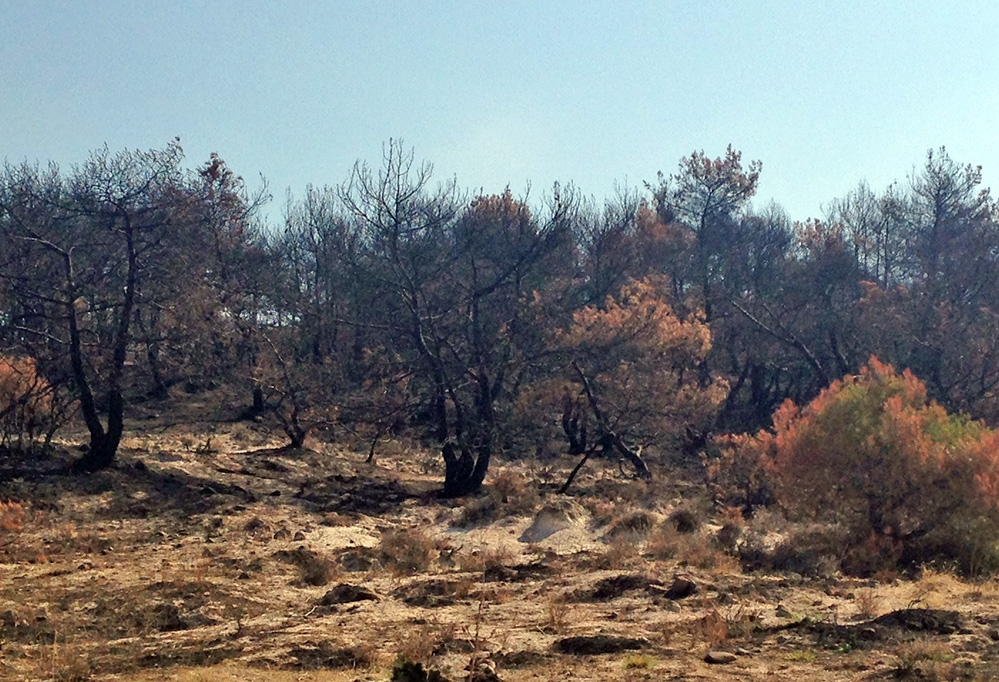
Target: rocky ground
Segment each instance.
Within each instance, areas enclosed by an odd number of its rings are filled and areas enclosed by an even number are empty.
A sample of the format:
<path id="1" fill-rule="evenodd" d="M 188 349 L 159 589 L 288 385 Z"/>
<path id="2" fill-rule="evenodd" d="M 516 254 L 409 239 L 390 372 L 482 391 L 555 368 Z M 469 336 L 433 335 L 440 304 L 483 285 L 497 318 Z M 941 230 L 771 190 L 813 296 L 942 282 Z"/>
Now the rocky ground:
<path id="1" fill-rule="evenodd" d="M 970 583 L 927 569 L 917 580 L 890 576 L 864 581 L 831 573 L 745 572 L 733 554 L 740 543 L 738 525 L 724 520 L 703 501 L 697 481 L 632 482 L 614 466 L 596 464 L 581 475 L 574 495 L 558 497 L 555 484 L 570 464 L 498 463 L 483 495 L 459 502 L 438 500 L 433 493 L 440 480 L 433 454 L 392 442 L 372 465 L 360 451 L 323 445 L 297 452 L 281 451 L 261 424 L 207 421 L 172 424 L 151 411 L 132 422 L 116 468 L 82 477 L 62 473 L 72 451 L 42 459 L 0 455 L 0 498 L 21 501 L 25 512 L 0 532 L 0 680 L 40 680 L 452 680 L 769 680 L 992 679 L 999 676 L 999 590 L 994 582 Z"/>

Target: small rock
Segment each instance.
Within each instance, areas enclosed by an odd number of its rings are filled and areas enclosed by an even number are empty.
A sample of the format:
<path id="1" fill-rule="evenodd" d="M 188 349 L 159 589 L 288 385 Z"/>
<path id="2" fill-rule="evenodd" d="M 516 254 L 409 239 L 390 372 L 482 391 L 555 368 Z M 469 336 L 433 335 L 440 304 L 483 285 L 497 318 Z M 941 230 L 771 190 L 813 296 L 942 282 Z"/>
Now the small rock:
<path id="1" fill-rule="evenodd" d="M 782 605 L 778 605 L 775 611 L 775 615 L 780 618 L 792 618 L 793 614 L 789 611 Z"/>
<path id="2" fill-rule="evenodd" d="M 603 635 L 594 635 L 592 636 L 579 636 L 563 638 L 554 643 L 555 650 L 563 654 L 578 655 L 597 655 L 618 653 L 625 651 L 642 649 L 649 646 L 648 641 L 643 639 Z"/>
<path id="3" fill-rule="evenodd" d="M 300 530 L 298 531 L 297 531 L 293 537 L 294 542 L 295 541 L 303 541 L 307 538 L 306 537 L 305 533 Z"/>
<path id="4" fill-rule="evenodd" d="M 484 571 L 483 578 L 483 582 L 510 582 L 517 579 L 518 573 L 513 569 L 499 564 L 486 567 Z"/>
<path id="5" fill-rule="evenodd" d="M 376 601 L 380 599 L 378 595 L 364 587 L 341 583 L 330 590 L 318 601 L 319 605 L 324 606 L 331 606 L 337 604 L 348 603 L 369 600 Z"/>
<path id="6" fill-rule="evenodd" d="M 989 638 L 994 641 L 999 641 L 999 629 L 991 629 L 988 633 Z"/>
<path id="7" fill-rule="evenodd" d="M 693 581 L 686 578 L 679 577 L 674 580 L 672 585 L 668 588 L 664 595 L 667 599 L 674 600 L 682 599 L 697 593 L 697 586 Z"/>
<path id="8" fill-rule="evenodd" d="M 275 490 L 268 494 L 272 497 L 277 497 L 281 496 L 281 491 L 279 490 Z"/>
<path id="9" fill-rule="evenodd" d="M 708 651 L 704 658 L 705 662 L 709 664 L 729 664 L 737 660 L 737 656 L 733 653 L 722 651 Z"/>

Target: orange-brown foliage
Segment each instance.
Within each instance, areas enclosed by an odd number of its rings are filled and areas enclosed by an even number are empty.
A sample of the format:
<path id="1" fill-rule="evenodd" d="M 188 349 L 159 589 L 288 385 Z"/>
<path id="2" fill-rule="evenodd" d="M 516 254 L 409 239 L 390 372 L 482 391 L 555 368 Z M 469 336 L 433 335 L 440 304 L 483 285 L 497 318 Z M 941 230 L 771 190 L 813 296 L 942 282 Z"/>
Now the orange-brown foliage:
<path id="1" fill-rule="evenodd" d="M 20 446 L 42 434 L 50 421 L 52 408 L 50 387 L 46 381 L 37 374 L 35 362 L 30 358 L 16 358 L 0 356 L 0 444 L 7 445 L 16 443 Z"/>
<path id="2" fill-rule="evenodd" d="M 948 413 L 942 406 L 928 399 L 925 386 L 909 371 L 900 373 L 873 357 L 860 374 L 836 381 L 803 409 L 788 401 L 774 413 L 774 429 L 731 441 L 741 459 L 760 462 L 773 476 L 779 500 L 792 512 L 838 522 L 850 529 L 853 545 L 849 559 L 858 570 L 873 570 L 891 562 L 917 563 L 937 558 L 953 561 L 966 571 L 998 568 L 996 546 L 999 537 L 999 434 L 979 422 Z M 865 549 L 878 553 L 878 557 L 865 556 Z"/>
<path id="3" fill-rule="evenodd" d="M 608 297 L 603 307 L 587 306 L 575 312 L 571 327 L 559 335 L 558 344 L 575 358 L 598 388 L 601 403 L 612 422 L 650 437 L 653 444 L 661 444 L 687 429 L 698 430 L 709 424 L 726 393 L 727 384 L 719 378 L 703 381 L 696 369 L 711 348 L 711 329 L 697 315 L 682 319 L 676 315 L 652 277 L 625 284 L 617 297 Z"/>
<path id="4" fill-rule="evenodd" d="M 5 535 L 13 533 L 20 530 L 23 526 L 24 518 L 24 510 L 21 504 L 11 501 L 4 502 L 0 501 L 0 533 Z"/>

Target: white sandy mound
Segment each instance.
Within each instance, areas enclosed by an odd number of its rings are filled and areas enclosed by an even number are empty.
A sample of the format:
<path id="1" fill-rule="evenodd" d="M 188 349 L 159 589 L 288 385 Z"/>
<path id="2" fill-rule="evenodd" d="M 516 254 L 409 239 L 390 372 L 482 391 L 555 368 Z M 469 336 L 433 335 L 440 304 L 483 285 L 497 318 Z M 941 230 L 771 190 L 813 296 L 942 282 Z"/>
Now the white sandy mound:
<path id="1" fill-rule="evenodd" d="M 547 504 L 536 514 L 532 522 L 519 538 L 520 542 L 531 543 L 537 543 L 547 539 L 559 532 L 574 529 L 584 529 L 586 513 L 578 504 L 570 500 L 559 500 Z"/>

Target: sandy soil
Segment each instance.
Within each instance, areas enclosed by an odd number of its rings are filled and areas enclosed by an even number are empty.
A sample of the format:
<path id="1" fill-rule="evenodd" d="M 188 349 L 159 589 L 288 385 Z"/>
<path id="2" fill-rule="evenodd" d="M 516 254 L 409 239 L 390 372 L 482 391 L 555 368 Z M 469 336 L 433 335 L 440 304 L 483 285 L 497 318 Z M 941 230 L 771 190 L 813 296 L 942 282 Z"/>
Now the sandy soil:
<path id="1" fill-rule="evenodd" d="M 995 583 L 963 583 L 949 574 L 926 571 L 919 580 L 864 581 L 837 576 L 744 573 L 718 540 L 721 520 L 705 517 L 692 533 L 678 533 L 670 516 L 677 508 L 696 508 L 697 484 L 631 482 L 612 466 L 588 468 L 572 497 L 559 497 L 536 482 L 560 473 L 559 466 L 498 465 L 484 495 L 461 502 L 437 500 L 433 454 L 397 445 L 373 465 L 363 464 L 364 454 L 327 446 L 296 452 L 280 451 L 261 425 L 243 423 L 172 425 L 152 414 L 131 423 L 118 466 L 106 472 L 72 477 L 59 472 L 70 454 L 44 459 L 0 456 L 0 499 L 20 500 L 27 511 L 22 529 L 0 533 L 0 680 L 387 680 L 400 657 L 438 670 L 449 680 L 758 680 L 992 679 L 998 673 L 999 607 Z"/>

